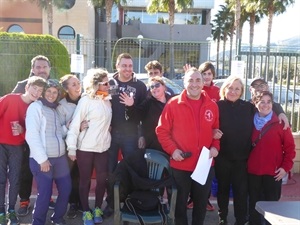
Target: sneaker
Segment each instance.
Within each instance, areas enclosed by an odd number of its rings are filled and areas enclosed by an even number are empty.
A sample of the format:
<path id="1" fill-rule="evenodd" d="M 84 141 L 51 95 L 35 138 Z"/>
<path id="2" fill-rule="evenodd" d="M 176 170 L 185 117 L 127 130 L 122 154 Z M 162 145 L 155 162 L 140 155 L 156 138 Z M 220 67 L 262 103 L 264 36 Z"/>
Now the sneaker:
<path id="1" fill-rule="evenodd" d="M 93 212 L 94 221 L 95 225 L 97 223 L 101 223 L 103 222 L 103 218 L 102 217 L 103 213 L 101 209 L 97 207 L 96 207 Z"/>
<path id="2" fill-rule="evenodd" d="M 109 218 L 114 212 L 114 211 L 111 207 L 107 206 L 106 207 L 103 212 L 103 216 L 104 220 L 105 218 Z"/>
<path id="3" fill-rule="evenodd" d="M 84 211 L 83 214 L 83 219 L 82 217 L 83 221 L 83 224 L 86 225 L 94 225 L 94 222 L 92 213 L 89 211 Z"/>
<path id="4" fill-rule="evenodd" d="M 53 199 L 51 197 L 49 204 L 49 209 L 54 210 L 55 206 L 55 203 Z"/>
<path id="5" fill-rule="evenodd" d="M 15 210 L 9 210 L 7 214 L 6 215 L 8 222 L 8 224 L 13 225 L 17 225 L 19 224 L 19 220 L 16 214 Z"/>
<path id="6" fill-rule="evenodd" d="M 71 203 L 69 209 L 67 213 L 67 218 L 69 219 L 73 219 L 77 217 L 78 208 L 76 204 L 72 203 L 72 205 Z"/>
<path id="7" fill-rule="evenodd" d="M 227 225 L 228 224 L 226 220 L 220 220 L 219 223 L 219 225 Z"/>
<path id="8" fill-rule="evenodd" d="M 4 213 L 0 213 L 0 225 L 6 225 L 7 223 L 6 215 Z"/>
<path id="9" fill-rule="evenodd" d="M 193 209 L 193 201 L 189 201 L 187 205 L 188 210 L 189 209 Z"/>
<path id="10" fill-rule="evenodd" d="M 206 208 L 207 211 L 214 211 L 215 209 L 213 205 L 208 201 Z"/>
<path id="11" fill-rule="evenodd" d="M 28 215 L 30 206 L 30 202 L 29 200 L 27 201 L 22 201 L 20 202 L 20 206 L 17 212 L 18 216 L 24 216 Z"/>

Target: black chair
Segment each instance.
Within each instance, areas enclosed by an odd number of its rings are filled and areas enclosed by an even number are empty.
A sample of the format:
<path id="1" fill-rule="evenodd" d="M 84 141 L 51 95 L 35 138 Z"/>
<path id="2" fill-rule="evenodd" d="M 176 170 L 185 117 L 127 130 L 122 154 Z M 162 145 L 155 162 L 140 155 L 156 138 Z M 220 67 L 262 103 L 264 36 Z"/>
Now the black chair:
<path id="1" fill-rule="evenodd" d="M 146 149 L 145 154 L 145 158 L 147 162 L 147 166 L 149 175 L 149 178 L 157 180 L 161 179 L 167 171 L 170 175 L 171 173 L 169 162 L 169 156 L 162 152 L 157 150 L 151 149 Z M 134 223 L 139 223 L 137 216 L 133 213 L 125 209 L 120 201 L 119 192 L 119 183 L 117 182 L 114 186 L 114 225 L 128 224 L 129 222 Z M 177 192 L 175 185 L 174 185 L 169 189 L 170 193 L 168 204 L 163 209 L 167 217 L 167 224 L 175 224 L 175 211 Z M 163 221 L 159 211 L 152 211 L 150 212 L 145 212 L 139 213 L 146 225 L 147 224 L 151 224 L 162 223 Z M 161 190 L 157 189 L 155 191 L 159 192 Z"/>

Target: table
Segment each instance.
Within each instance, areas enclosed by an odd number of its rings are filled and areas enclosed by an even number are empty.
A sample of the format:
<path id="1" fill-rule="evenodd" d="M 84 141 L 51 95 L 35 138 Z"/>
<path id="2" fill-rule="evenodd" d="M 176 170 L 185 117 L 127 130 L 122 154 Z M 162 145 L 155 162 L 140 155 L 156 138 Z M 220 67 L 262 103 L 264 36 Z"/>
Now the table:
<path id="1" fill-rule="evenodd" d="M 272 225 L 300 225 L 300 201 L 258 201 L 255 208 L 259 213 L 263 215 L 265 219 L 269 221 Z"/>

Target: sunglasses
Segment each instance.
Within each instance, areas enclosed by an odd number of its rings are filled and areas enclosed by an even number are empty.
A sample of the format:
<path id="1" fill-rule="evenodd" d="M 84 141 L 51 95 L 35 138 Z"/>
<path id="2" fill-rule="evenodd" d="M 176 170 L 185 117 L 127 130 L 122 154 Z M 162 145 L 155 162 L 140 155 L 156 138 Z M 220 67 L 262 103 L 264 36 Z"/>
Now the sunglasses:
<path id="1" fill-rule="evenodd" d="M 103 86 L 108 86 L 109 84 L 108 80 L 107 82 L 100 82 L 97 84 L 105 85 Z"/>
<path id="2" fill-rule="evenodd" d="M 156 83 L 152 85 L 150 85 L 150 89 L 159 88 L 161 85 L 161 83 Z"/>

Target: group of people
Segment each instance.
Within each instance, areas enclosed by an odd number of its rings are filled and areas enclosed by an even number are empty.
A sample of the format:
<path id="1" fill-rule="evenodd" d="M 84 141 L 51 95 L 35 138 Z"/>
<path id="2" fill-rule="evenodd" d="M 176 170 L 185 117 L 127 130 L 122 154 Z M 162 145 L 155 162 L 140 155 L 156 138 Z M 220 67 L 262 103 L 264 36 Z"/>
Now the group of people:
<path id="1" fill-rule="evenodd" d="M 17 215 L 24 216 L 29 213 L 32 176 L 36 180 L 38 193 L 32 216 L 32 225 L 45 225 L 48 208 L 54 209 L 51 219 L 52 223 L 59 225 L 65 224 L 64 215 L 71 219 L 76 217 L 79 210 L 83 212 L 83 225 L 92 225 L 100 223 L 113 213 L 113 205 L 109 200 L 112 194 L 107 187 L 118 164 L 120 150 L 124 159 L 146 148 L 151 148 L 166 152 L 170 157 L 172 172 L 178 191 L 175 218 L 175 225 L 188 225 L 187 206 L 193 204 L 192 225 L 204 224 L 207 209 L 212 206 L 209 201 L 212 180 L 216 176 L 218 183 L 217 203 L 220 225 L 227 225 L 230 186 L 232 185 L 234 197 L 234 215 L 236 219 L 236 225 L 244 225 L 248 220 L 251 225 L 261 224 L 261 218 L 255 210 L 255 203 L 260 200 L 279 201 L 281 189 L 281 180 L 292 167 L 295 154 L 295 146 L 288 121 L 280 105 L 273 102 L 273 96 L 268 90 L 267 82 L 259 77 L 251 83 L 252 102 L 241 100 L 245 86 L 239 77 L 229 76 L 220 89 L 212 84 L 215 73 L 214 66 L 209 61 L 202 64 L 197 68 L 185 65 L 184 90 L 177 96 L 167 87 L 162 77 L 162 65 L 157 61 L 151 61 L 145 67 L 149 77 L 147 86 L 135 77 L 132 57 L 126 53 L 121 53 L 116 60 L 116 72 L 111 79 L 104 68 L 90 69 L 84 79 L 82 84 L 75 75 L 68 74 L 57 80 L 50 78 L 51 64 L 46 56 L 37 56 L 32 59 L 30 77 L 18 83 L 13 92 L 0 98 L 0 150 L 0 225 L 15 225 L 19 223 Z M 191 177 L 203 148 L 208 148 L 213 159 L 205 184 L 201 185 Z M 93 170 L 96 178 L 95 204 L 92 209 L 88 201 Z M 56 202 L 52 200 L 52 188 L 54 180 L 58 191 Z M 5 191 L 7 178 L 9 182 L 8 208 L 5 199 Z M 107 207 L 102 211 L 102 204 L 107 191 Z M 20 198 L 19 211 L 15 211 L 18 193 Z M 187 158 L 183 157 L 184 152 L 190 152 L 191 156 Z"/>

